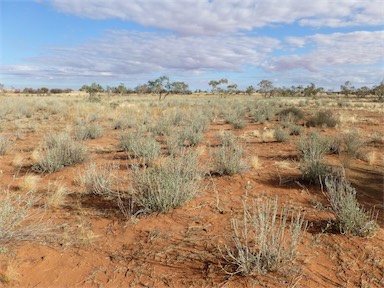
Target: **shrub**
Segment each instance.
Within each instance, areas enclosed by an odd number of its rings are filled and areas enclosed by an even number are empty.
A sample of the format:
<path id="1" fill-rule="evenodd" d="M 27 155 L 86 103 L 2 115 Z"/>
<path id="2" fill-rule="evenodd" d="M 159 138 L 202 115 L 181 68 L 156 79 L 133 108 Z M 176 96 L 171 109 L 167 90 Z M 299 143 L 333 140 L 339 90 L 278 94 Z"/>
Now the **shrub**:
<path id="1" fill-rule="evenodd" d="M 161 149 L 160 145 L 153 136 L 149 135 L 150 136 L 145 136 L 142 132 L 138 131 L 134 133 L 129 132 L 122 134 L 120 141 L 120 146 L 123 150 L 132 152 L 134 157 L 138 157 L 142 158 L 147 163 L 152 163 L 160 154 Z"/>
<path id="2" fill-rule="evenodd" d="M 174 208 L 179 207 L 192 198 L 199 189 L 199 185 L 198 181 L 200 176 L 197 163 L 197 157 L 195 153 L 190 153 L 183 152 L 180 157 L 170 157 L 161 165 L 157 167 L 141 169 L 137 168 L 133 170 L 132 181 L 132 192 L 135 197 L 145 213 L 164 213 Z"/>
<path id="3" fill-rule="evenodd" d="M 97 167 L 95 163 L 92 163 L 86 167 L 83 174 L 80 178 L 80 180 L 85 189 L 87 193 L 92 193 L 96 195 L 106 196 L 110 196 L 112 191 L 112 187 L 114 179 L 113 170 L 113 165 L 105 165 Z"/>
<path id="4" fill-rule="evenodd" d="M 289 134 L 292 135 L 301 135 L 303 131 L 303 127 L 299 125 L 293 124 L 288 127 L 290 131 Z"/>
<path id="5" fill-rule="evenodd" d="M 286 131 L 281 127 L 277 127 L 274 132 L 274 138 L 275 138 L 277 142 L 287 142 L 289 139 L 289 133 Z"/>
<path id="6" fill-rule="evenodd" d="M 325 179 L 325 184 L 327 191 L 327 196 L 332 209 L 336 216 L 340 232 L 344 234 L 349 234 L 357 236 L 367 236 L 373 234 L 377 227 L 375 220 L 374 222 L 373 212 L 367 213 L 358 202 L 356 198 L 356 191 L 346 179 L 342 173 L 338 175 L 328 175 Z"/>
<path id="7" fill-rule="evenodd" d="M 81 163 L 87 158 L 87 151 L 86 147 L 72 139 L 67 133 L 63 133 L 61 134 L 53 134 L 45 138 L 43 145 L 42 151 L 38 155 L 37 163 L 33 165 L 33 170 L 41 172 L 46 172 L 50 173 L 58 171 L 62 169 L 66 166 L 71 166 L 76 164 Z"/>
<path id="8" fill-rule="evenodd" d="M 179 135 L 179 138 L 180 136 L 179 142 L 185 144 L 183 143 L 187 142 L 186 145 L 191 146 L 195 146 L 199 144 L 200 144 L 203 139 L 204 135 L 199 129 L 194 129 L 194 127 L 186 127 L 184 130 L 183 129 Z"/>
<path id="9" fill-rule="evenodd" d="M 236 142 L 236 140 L 233 134 L 229 131 L 225 132 L 226 131 L 222 131 L 219 135 L 219 137 L 221 141 L 221 145 L 224 146 L 228 146 L 226 147 L 233 146 Z"/>
<path id="10" fill-rule="evenodd" d="M 8 137 L 2 136 L 0 136 L 0 155 L 4 155 L 9 151 L 11 144 L 11 143 Z"/>
<path id="11" fill-rule="evenodd" d="M 338 122 L 337 120 L 333 115 L 332 111 L 328 110 L 324 111 L 321 111 L 317 112 L 315 116 L 310 118 L 307 122 L 307 126 L 310 127 L 321 127 L 325 126 L 330 127 L 334 127 L 336 126 Z"/>
<path id="12" fill-rule="evenodd" d="M 345 146 L 345 150 L 348 155 L 355 157 L 359 155 L 361 149 L 365 143 L 361 136 L 357 131 L 351 131 L 353 132 L 344 133 L 342 136 L 342 140 Z"/>
<path id="13" fill-rule="evenodd" d="M 25 241 L 34 240 L 47 235 L 53 228 L 47 223 L 36 221 L 36 217 L 39 211 L 31 207 L 37 204 L 41 199 L 33 194 L 35 193 L 29 192 L 24 195 L 13 193 L 6 191 L 0 191 L 0 251 L 5 248 L 9 244 L 18 241 Z M 33 217 L 33 221 L 29 222 Z"/>
<path id="14" fill-rule="evenodd" d="M 88 139 L 95 139 L 101 137 L 103 133 L 101 127 L 94 123 L 89 123 L 91 124 L 81 124 L 76 127 L 75 131 L 75 135 L 76 139 L 80 141 Z"/>
<path id="15" fill-rule="evenodd" d="M 264 201 L 260 203 L 253 202 L 251 207 L 248 206 L 247 199 L 243 200 L 243 217 L 240 219 L 231 218 L 231 228 L 232 232 L 230 245 L 225 245 L 225 251 L 221 252 L 227 265 L 225 267 L 229 274 L 249 276 L 258 273 L 275 272 L 291 264 L 297 255 L 296 250 L 301 237 L 306 229 L 307 224 L 300 212 L 296 214 L 288 212 L 288 209 L 283 207 L 278 214 L 278 203 L 277 199 Z M 287 223 L 290 224 L 288 229 Z"/>
<path id="16" fill-rule="evenodd" d="M 323 137 L 317 133 L 313 132 L 306 136 L 307 137 L 302 137 L 299 141 L 297 147 L 301 157 L 301 163 L 300 168 L 302 173 L 303 179 L 311 183 L 313 182 L 318 183 L 322 181 L 329 172 L 328 167 L 324 163 L 324 155 L 329 151 L 330 147 L 330 141 L 327 137 Z"/>
<path id="17" fill-rule="evenodd" d="M 300 120 L 304 118 L 304 112 L 300 109 L 294 107 L 290 107 L 285 109 L 284 109 L 278 113 L 282 119 L 286 117 L 288 117 L 293 120 L 293 122 Z"/>
<path id="18" fill-rule="evenodd" d="M 237 143 L 235 142 L 229 146 L 221 146 L 218 150 L 214 151 L 213 156 L 212 162 L 214 166 L 213 171 L 220 175 L 232 175 L 241 172 L 245 168 L 242 161 L 243 153 L 243 148 Z"/>

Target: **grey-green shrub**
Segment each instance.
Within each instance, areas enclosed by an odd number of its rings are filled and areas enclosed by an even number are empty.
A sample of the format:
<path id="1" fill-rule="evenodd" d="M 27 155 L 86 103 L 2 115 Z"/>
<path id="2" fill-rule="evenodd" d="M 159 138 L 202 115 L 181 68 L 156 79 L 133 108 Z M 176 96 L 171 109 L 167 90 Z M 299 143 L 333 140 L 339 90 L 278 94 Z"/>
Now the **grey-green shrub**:
<path id="1" fill-rule="evenodd" d="M 275 138 L 277 142 L 287 142 L 289 139 L 289 133 L 281 127 L 279 125 L 274 131 L 274 138 Z"/>
<path id="2" fill-rule="evenodd" d="M 338 121 L 334 116 L 332 112 L 333 111 L 327 110 L 325 111 L 320 111 L 315 114 L 315 116 L 311 117 L 307 122 L 307 126 L 312 127 L 324 127 L 322 126 L 331 127 L 335 127 L 338 123 Z"/>
<path id="3" fill-rule="evenodd" d="M 249 276 L 258 273 L 276 272 L 291 264 L 293 260 L 297 255 L 297 246 L 307 226 L 307 223 L 299 212 L 295 214 L 284 207 L 279 212 L 277 199 L 264 201 L 260 203 L 254 202 L 249 206 L 246 198 L 243 202 L 244 207 L 242 218 L 238 219 L 234 218 L 231 219 L 231 240 L 227 244 L 224 251 L 220 250 L 226 263 L 225 268 L 229 274 Z"/>
<path id="4" fill-rule="evenodd" d="M 161 166 L 155 167 L 146 167 L 142 169 L 136 168 L 132 171 L 132 192 L 138 204 L 145 213 L 165 213 L 171 209 L 179 207 L 194 197 L 199 188 L 200 173 L 198 167 L 196 154 L 191 152 L 184 152 L 178 157 L 168 157 Z"/>
<path id="5" fill-rule="evenodd" d="M 236 142 L 235 142 L 229 146 L 225 146 L 223 145 L 217 149 L 212 153 L 212 159 L 211 161 L 213 165 L 213 172 L 222 175 L 231 175 L 242 172 L 245 168 L 243 160 L 243 148 Z"/>
<path id="6" fill-rule="evenodd" d="M 75 135 L 76 139 L 80 141 L 90 139 L 96 139 L 102 136 L 103 132 L 102 128 L 97 124 L 95 123 L 90 123 L 86 124 L 85 123 L 78 125 L 75 129 Z"/>
<path id="7" fill-rule="evenodd" d="M 362 147 L 364 146 L 365 142 L 362 138 L 362 136 L 356 131 L 353 131 L 342 134 L 342 140 L 345 146 L 345 150 L 347 154 L 353 157 L 354 157 L 358 156 Z"/>
<path id="8" fill-rule="evenodd" d="M 150 163 L 154 161 L 160 154 L 161 150 L 160 143 L 156 141 L 155 137 L 151 135 L 144 135 L 144 133 L 139 131 L 135 132 L 126 132 L 121 135 L 120 142 L 120 146 L 123 150 L 132 152 L 134 157 L 141 158 L 146 162 Z"/>
<path id="9" fill-rule="evenodd" d="M 297 145 L 297 149 L 301 157 L 301 163 L 300 168 L 302 173 L 303 179 L 311 183 L 318 183 L 322 181 L 329 172 L 329 168 L 327 166 L 324 162 L 324 156 L 330 149 L 330 139 L 322 136 L 316 132 L 312 132 L 306 136 L 300 138 Z"/>
<path id="10" fill-rule="evenodd" d="M 332 210 L 336 216 L 340 232 L 344 234 L 349 234 L 357 236 L 365 236 L 372 235 L 378 228 L 373 216 L 374 213 L 368 213 L 358 202 L 356 198 L 356 189 L 346 180 L 344 175 L 340 174 L 338 175 L 328 175 L 325 179 L 325 183 L 328 199 L 331 205 Z"/>
<path id="11" fill-rule="evenodd" d="M 113 171 L 114 168 L 113 165 L 107 164 L 97 167 L 95 163 L 90 163 L 85 169 L 83 173 L 80 178 L 81 178 L 81 182 L 85 189 L 87 193 L 92 193 L 96 195 L 105 196 L 110 196 L 113 191 L 112 188 L 115 178 Z"/>
<path id="12" fill-rule="evenodd" d="M 58 171 L 62 169 L 66 166 L 71 166 L 76 164 L 81 163 L 86 160 L 88 154 L 85 146 L 71 138 L 69 134 L 65 133 L 59 134 L 52 134 L 46 137 L 42 146 L 42 151 L 39 152 L 39 156 L 36 163 L 33 166 L 33 170 L 41 172 L 46 172 L 50 173 Z"/>
<path id="13" fill-rule="evenodd" d="M 36 239 L 46 235 L 51 232 L 53 227 L 47 222 L 36 221 L 36 216 L 40 212 L 35 208 L 31 208 L 34 206 L 42 199 L 31 192 L 21 196 L 19 193 L 11 193 L 7 191 L 0 191 L 0 255 L 3 248 L 5 248 L 9 244 L 18 241 L 28 241 Z M 34 217 L 34 221 L 28 223 L 27 221 Z"/>
<path id="14" fill-rule="evenodd" d="M 11 142 L 9 138 L 4 136 L 0 136 L 0 155 L 4 155 L 9 151 L 11 146 Z"/>

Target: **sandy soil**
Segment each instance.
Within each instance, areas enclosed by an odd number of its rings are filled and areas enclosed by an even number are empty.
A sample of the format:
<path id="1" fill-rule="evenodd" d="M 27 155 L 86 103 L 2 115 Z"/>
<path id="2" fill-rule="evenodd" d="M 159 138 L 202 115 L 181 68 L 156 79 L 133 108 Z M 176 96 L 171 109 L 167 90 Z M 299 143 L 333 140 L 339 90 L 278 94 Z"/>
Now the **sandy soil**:
<path id="1" fill-rule="evenodd" d="M 259 157 L 257 165 L 250 165 L 246 171 L 232 176 L 207 176 L 201 179 L 202 187 L 196 197 L 181 207 L 159 215 L 124 216 L 114 201 L 91 194 L 85 194 L 75 179 L 87 163 L 118 163 L 120 168 L 116 172 L 127 191 L 129 184 L 129 167 L 126 153 L 117 149 L 121 130 L 113 129 L 113 122 L 109 117 L 118 113 L 120 108 L 105 113 L 105 117 L 96 120 L 104 129 L 103 137 L 84 141 L 90 152 L 90 157 L 85 164 L 81 164 L 50 174 L 40 174 L 32 171 L 33 152 L 47 133 L 66 129 L 70 116 L 59 113 L 44 117 L 45 110 L 35 112 L 31 117 L 21 117 L 16 120 L 3 117 L 1 135 L 9 135 L 12 140 L 12 149 L 0 158 L 0 179 L 2 189 L 15 193 L 23 193 L 22 183 L 26 175 L 32 174 L 40 176 L 36 193 L 43 196 L 40 209 L 50 191 L 49 185 L 58 181 L 70 191 L 61 205 L 56 209 L 46 208 L 42 219 L 61 225 L 56 234 L 39 240 L 10 243 L 0 255 L 0 286 L 9 287 L 384 287 L 384 198 L 383 194 L 384 164 L 384 142 L 371 141 L 370 135 L 384 131 L 383 111 L 366 108 L 341 108 L 332 106 L 333 113 L 344 116 L 343 126 L 334 128 L 304 128 L 335 136 L 346 129 L 357 129 L 365 135 L 366 145 L 362 149 L 365 155 L 372 153 L 376 156 L 371 161 L 354 158 L 343 159 L 337 154 L 327 155 L 327 161 L 333 165 L 346 164 L 346 175 L 357 190 L 358 201 L 367 209 L 375 208 L 378 213 L 379 228 L 374 235 L 366 238 L 340 234 L 327 226 L 334 218 L 326 198 L 319 185 L 310 185 L 301 181 L 296 143 L 300 136 L 290 136 L 289 143 L 278 143 L 272 139 L 262 140 L 259 132 L 278 127 L 278 118 L 263 124 L 254 123 L 250 117 L 245 117 L 246 125 L 243 129 L 234 129 L 220 117 L 211 122 L 200 145 L 189 149 L 199 149 L 201 165 L 209 165 L 209 146 L 217 143 L 217 132 L 224 130 L 231 130 L 246 150 L 245 158 Z M 250 276 L 232 276 L 225 272 L 225 263 L 220 251 L 228 241 L 230 233 L 230 218 L 242 216 L 242 200 L 245 194 L 245 186 L 249 197 L 279 198 L 279 202 L 304 213 L 309 226 L 299 244 L 297 259 L 280 271 Z M 308 117 L 320 108 L 310 104 L 301 108 Z M 121 108 L 125 100 L 121 97 L 119 101 Z"/>

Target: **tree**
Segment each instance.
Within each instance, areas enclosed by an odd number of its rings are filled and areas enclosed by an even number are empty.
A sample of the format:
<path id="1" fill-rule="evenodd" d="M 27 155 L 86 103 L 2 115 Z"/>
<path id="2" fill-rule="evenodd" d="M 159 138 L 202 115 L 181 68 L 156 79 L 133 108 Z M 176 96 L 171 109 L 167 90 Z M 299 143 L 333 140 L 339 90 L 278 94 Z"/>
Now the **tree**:
<path id="1" fill-rule="evenodd" d="M 357 97 L 360 98 L 364 98 L 369 95 L 370 91 L 370 89 L 366 86 L 365 86 L 358 88 L 355 92 Z"/>
<path id="2" fill-rule="evenodd" d="M 169 81 L 169 77 L 164 75 L 155 80 L 151 81 L 152 80 L 148 81 L 148 87 L 151 93 L 158 95 L 159 99 L 160 100 L 165 99 L 167 95 L 171 92 L 171 84 Z M 162 95 L 162 94 L 164 94 L 163 98 Z"/>
<path id="3" fill-rule="evenodd" d="M 245 92 L 247 92 L 245 93 L 251 96 L 254 92 L 255 94 L 255 89 L 252 85 L 247 87 Z"/>
<path id="4" fill-rule="evenodd" d="M 177 94 L 188 94 L 189 92 L 189 85 L 183 82 L 172 82 L 171 85 L 171 89 L 172 93 Z"/>
<path id="5" fill-rule="evenodd" d="M 258 85 L 260 88 L 261 93 L 265 96 L 263 97 L 270 97 L 272 96 L 273 86 L 272 82 L 268 80 L 263 80 L 259 82 Z"/>
<path id="6" fill-rule="evenodd" d="M 236 84 L 231 84 L 227 86 L 227 91 L 225 91 L 229 94 L 233 94 L 237 92 L 237 89 L 238 85 Z"/>
<path id="7" fill-rule="evenodd" d="M 352 94 L 355 90 L 355 88 L 350 81 L 347 81 L 344 83 L 345 84 L 340 86 L 341 92 L 348 98 L 350 94 Z"/>
<path id="8" fill-rule="evenodd" d="M 83 85 L 80 90 L 80 91 L 84 91 L 88 93 L 90 98 L 94 98 L 95 97 L 97 93 L 101 93 L 105 91 L 104 90 L 103 88 L 100 84 L 93 82 L 90 86 L 86 85 Z"/>
<path id="9" fill-rule="evenodd" d="M 384 79 L 379 85 L 375 86 L 374 86 L 372 90 L 374 95 L 377 96 L 379 101 L 383 101 L 384 99 Z"/>
<path id="10" fill-rule="evenodd" d="M 120 95 L 122 95 L 127 94 L 128 90 L 123 83 L 120 83 L 120 85 L 114 89 L 114 93 L 116 93 Z"/>
<path id="11" fill-rule="evenodd" d="M 134 91 L 138 94 L 145 94 L 150 93 L 150 90 L 147 84 L 142 84 L 144 85 L 139 85 L 134 88 Z"/>
<path id="12" fill-rule="evenodd" d="M 225 90 L 223 86 L 221 86 L 228 83 L 228 80 L 225 78 L 223 78 L 217 81 L 215 80 L 211 80 L 208 84 L 212 87 L 211 92 L 212 90 L 212 94 L 216 94 L 217 93 L 221 96 L 222 94 Z"/>
<path id="13" fill-rule="evenodd" d="M 324 88 L 320 87 L 316 88 L 315 84 L 314 83 L 310 83 L 305 89 L 304 87 L 303 93 L 305 97 L 312 97 L 316 96 L 316 95 L 324 90 Z"/>

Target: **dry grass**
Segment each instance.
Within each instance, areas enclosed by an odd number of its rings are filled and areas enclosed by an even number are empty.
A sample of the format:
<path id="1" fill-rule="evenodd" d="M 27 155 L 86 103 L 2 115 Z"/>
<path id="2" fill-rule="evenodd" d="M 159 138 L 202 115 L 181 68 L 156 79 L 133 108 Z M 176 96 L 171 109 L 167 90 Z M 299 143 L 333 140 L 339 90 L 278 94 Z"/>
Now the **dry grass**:
<path id="1" fill-rule="evenodd" d="M 37 191 L 39 181 L 41 181 L 41 177 L 37 175 L 32 174 L 28 174 L 23 177 L 23 178 L 20 185 L 20 190 L 25 193 L 30 192 L 34 193 L 35 192 Z"/>
<path id="2" fill-rule="evenodd" d="M 57 181 L 53 183 L 49 183 L 48 190 L 48 194 L 45 201 L 47 207 L 52 209 L 56 209 L 63 205 L 66 198 L 69 192 L 67 187 L 63 185 L 60 181 Z"/>

